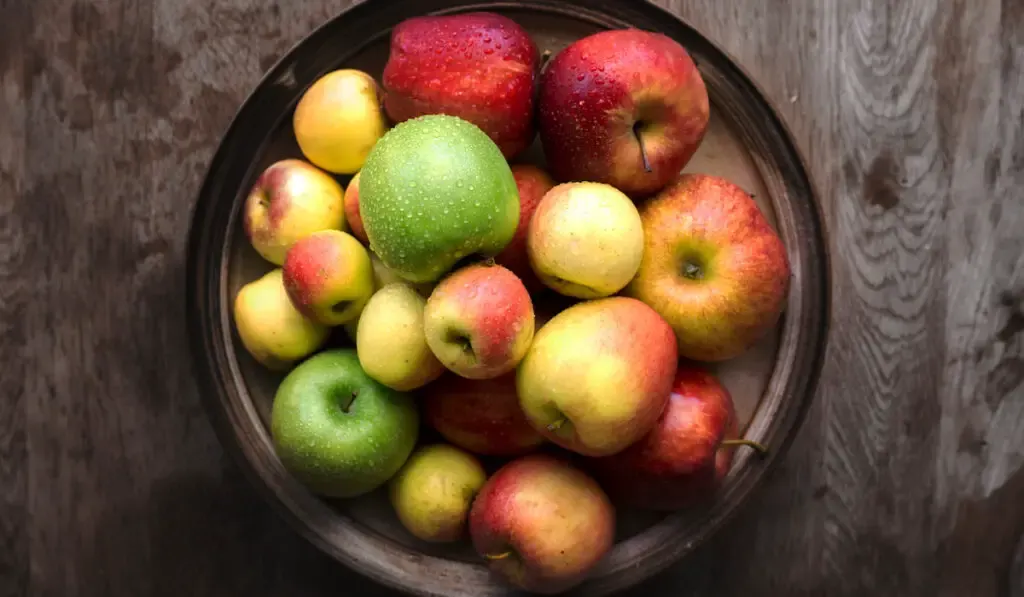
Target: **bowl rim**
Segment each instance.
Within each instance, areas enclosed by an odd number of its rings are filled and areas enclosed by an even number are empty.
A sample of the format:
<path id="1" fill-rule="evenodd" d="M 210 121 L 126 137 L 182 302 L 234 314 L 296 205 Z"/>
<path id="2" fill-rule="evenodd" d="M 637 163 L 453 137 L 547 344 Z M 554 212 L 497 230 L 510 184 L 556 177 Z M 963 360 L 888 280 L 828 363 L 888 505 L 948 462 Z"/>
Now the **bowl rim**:
<path id="1" fill-rule="evenodd" d="M 420 554 L 376 536 L 368 527 L 320 530 L 312 528 L 305 516 L 314 501 L 329 509 L 316 495 L 284 492 L 266 468 L 276 466 L 273 454 L 258 456 L 247 450 L 236 413 L 228 412 L 241 378 L 232 358 L 231 324 L 224 290 L 231 235 L 226 229 L 222 243 L 210 243 L 219 203 L 230 203 L 228 222 L 235 227 L 241 186 L 224 193 L 226 170 L 238 146 L 254 136 L 241 130 L 243 121 L 257 114 L 261 101 L 273 101 L 275 92 L 287 94 L 293 103 L 304 89 L 288 84 L 299 79 L 314 81 L 324 69 L 307 69 L 301 78 L 295 74 L 299 55 L 314 53 L 342 23 L 371 19 L 378 10 L 395 10 L 395 5 L 436 8 L 432 10 L 417 10 L 415 14 L 438 14 L 484 10 L 522 10 L 553 13 L 604 27 L 645 22 L 661 23 L 656 30 L 682 32 L 702 45 L 705 54 L 717 54 L 716 59 L 768 119 L 765 130 L 774 129 L 791 165 L 813 228 L 804 240 L 814 254 L 812 275 L 802 281 L 801 289 L 810 290 L 814 304 L 799 313 L 816 326 L 810 333 L 800 395 L 787 396 L 782 423 L 775 426 L 768 457 L 740 468 L 739 478 L 729 485 L 729 495 L 703 510 L 684 515 L 674 513 L 651 529 L 661 527 L 660 544 L 647 540 L 643 563 L 630 559 L 595 573 L 567 594 L 607 595 L 649 578 L 691 552 L 737 514 L 789 450 L 813 402 L 824 363 L 832 317 L 832 275 L 831 240 L 818 186 L 801 151 L 778 109 L 738 61 L 688 21 L 652 3 L 626 0 L 537 0 L 481 2 L 448 2 L 404 0 L 366 0 L 336 13 L 294 44 L 261 78 L 235 112 L 209 162 L 191 215 L 186 260 L 186 313 L 191 357 L 204 407 L 219 440 L 254 488 L 295 531 L 334 559 L 385 586 L 411 594 L 435 596 L 506 595 L 507 587 L 491 587 L 483 594 L 479 584 L 456 590 L 447 589 L 465 581 L 457 572 L 426 584 L 417 573 L 439 560 L 458 567 L 476 565 Z M 342 549 L 327 537 L 334 532 L 363 534 L 362 546 Z M 691 525 L 687 542 L 666 542 L 662 540 L 681 531 Z M 386 32 L 375 33 L 347 51 L 351 56 Z M 267 441 L 268 430 L 253 429 L 257 441 Z M 251 180 L 253 165 L 250 161 L 241 180 Z M 212 259 L 210 250 L 220 244 L 218 255 Z M 698 517 L 700 523 L 687 523 L 685 519 Z M 262 144 L 252 151 L 257 155 L 264 149 Z M 777 382 L 778 370 L 768 383 Z M 271 134 L 262 133 L 264 144 Z M 265 130 L 274 131 L 279 122 Z"/>

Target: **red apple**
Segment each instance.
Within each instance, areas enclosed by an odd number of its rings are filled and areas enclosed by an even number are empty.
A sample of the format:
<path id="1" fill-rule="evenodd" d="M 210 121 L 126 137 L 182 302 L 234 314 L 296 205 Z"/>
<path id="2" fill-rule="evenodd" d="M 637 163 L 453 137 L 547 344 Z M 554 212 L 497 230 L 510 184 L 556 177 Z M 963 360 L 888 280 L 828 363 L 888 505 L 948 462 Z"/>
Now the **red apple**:
<path id="1" fill-rule="evenodd" d="M 344 209 L 346 221 L 353 236 L 360 240 L 363 244 L 368 245 L 369 241 L 362 223 L 362 220 L 359 209 L 359 173 L 356 173 L 350 181 L 345 191 L 344 198 Z"/>
<path id="2" fill-rule="evenodd" d="M 531 267 L 527 250 L 527 240 L 529 225 L 536 208 L 545 194 L 556 185 L 546 172 L 537 166 L 529 164 L 518 164 L 511 167 L 517 186 L 520 202 L 520 215 L 518 227 L 512 240 L 495 259 L 498 264 L 506 266 L 521 279 L 531 294 L 542 290 L 544 286 Z"/>
<path id="3" fill-rule="evenodd" d="M 552 594 L 564 591 L 582 582 L 612 547 L 615 527 L 615 512 L 606 494 L 592 478 L 563 460 L 549 455 L 535 454 L 522 457 L 505 465 L 491 476 L 477 495 L 470 511 L 469 527 L 474 549 L 487 560 L 492 571 L 516 587 L 530 592 Z"/>
<path id="4" fill-rule="evenodd" d="M 671 181 L 691 159 L 703 139 L 709 120 L 709 101 L 704 82 L 688 52 L 677 42 L 662 34 L 632 29 L 599 32 L 576 41 L 553 58 L 541 77 L 538 105 L 538 127 L 548 165 L 553 176 L 561 182 L 578 181 L 605 182 L 634 197 L 650 196 Z"/>
<path id="5" fill-rule="evenodd" d="M 392 33 L 389 58 L 383 73 L 384 105 L 388 116 L 397 123 L 425 114 L 444 114 L 460 117 L 480 127 L 499 147 L 507 159 L 514 156 L 530 145 L 535 133 L 533 122 L 536 73 L 539 65 L 539 51 L 524 29 L 508 17 L 485 11 L 446 16 L 425 16 L 409 18 L 395 27 Z"/>
<path id="6" fill-rule="evenodd" d="M 737 421 L 732 399 L 728 391 L 712 373 L 695 364 L 682 364 L 677 372 L 668 404 L 652 430 L 637 442 L 615 455 L 589 460 L 588 467 L 615 501 L 637 507 L 654 510 L 675 510 L 694 504 L 711 496 L 731 468 L 734 446 L 722 444 L 737 438 Z"/>
<path id="7" fill-rule="evenodd" d="M 424 313 L 424 329 L 428 345 L 441 362 L 450 370 L 459 375 L 471 379 L 486 379 L 500 376 L 513 370 L 523 358 L 533 339 L 535 320 L 532 300 L 521 280 L 505 267 L 483 263 L 465 266 L 446 277 L 435 287 L 427 301 Z"/>
<path id="8" fill-rule="evenodd" d="M 736 185 L 720 177 L 686 173 L 640 207 L 645 237 L 645 247 L 640 268 L 624 293 L 648 304 L 672 326 L 678 341 L 680 355 L 698 361 L 720 361 L 733 358 L 743 353 L 777 323 L 783 309 L 789 285 L 790 270 L 785 246 L 751 197 Z"/>
<path id="9" fill-rule="evenodd" d="M 543 443 L 543 439 L 528 423 L 519 406 L 514 373 L 509 373 L 496 378 L 483 380 L 471 380 L 452 374 L 446 374 L 422 390 L 424 419 L 450 443 L 477 454 L 497 456 L 517 456 L 530 452 Z"/>

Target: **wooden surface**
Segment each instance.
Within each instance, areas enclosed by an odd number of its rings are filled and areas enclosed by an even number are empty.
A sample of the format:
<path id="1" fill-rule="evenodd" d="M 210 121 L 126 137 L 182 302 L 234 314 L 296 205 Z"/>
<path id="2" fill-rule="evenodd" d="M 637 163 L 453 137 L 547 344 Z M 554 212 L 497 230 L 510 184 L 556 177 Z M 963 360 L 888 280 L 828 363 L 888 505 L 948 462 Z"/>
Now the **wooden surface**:
<path id="1" fill-rule="evenodd" d="M 741 515 L 697 555 L 629 595 L 771 597 L 785 595 L 1003 596 L 1024 584 L 1014 549 L 1024 524 L 1024 6 L 1018 0 L 678 0 L 665 3 L 716 40 L 758 80 L 787 118 L 826 199 L 836 279 L 833 335 L 818 401 L 785 463 Z M 182 306 L 184 241 L 191 207 L 206 162 L 238 103 L 278 55 L 348 1 L 290 3 L 250 0 L 0 0 L 0 361 L 7 367 L 0 380 L 0 596 L 281 595 L 388 595 L 307 546 L 258 501 L 223 454 L 204 416 L 188 361 Z"/>

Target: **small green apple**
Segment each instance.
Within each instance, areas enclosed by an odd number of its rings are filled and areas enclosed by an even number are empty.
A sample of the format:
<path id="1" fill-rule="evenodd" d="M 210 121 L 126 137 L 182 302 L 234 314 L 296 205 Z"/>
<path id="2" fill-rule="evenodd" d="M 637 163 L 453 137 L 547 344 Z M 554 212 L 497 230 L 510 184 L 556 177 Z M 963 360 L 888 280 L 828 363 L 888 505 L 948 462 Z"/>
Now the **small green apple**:
<path id="1" fill-rule="evenodd" d="M 359 189 L 359 209 L 371 249 L 396 273 L 411 282 L 434 282 L 451 270 L 460 260 L 473 255 L 493 257 L 499 254 L 513 238 L 519 222 L 520 205 L 516 183 L 510 168 L 497 145 L 477 126 L 455 116 L 436 114 L 414 118 L 396 125 L 373 148 L 360 174 Z"/>
<path id="2" fill-rule="evenodd" d="M 403 467 L 389 482 L 389 499 L 401 523 L 414 536 L 425 541 L 440 543 L 457 541 L 465 537 L 467 521 L 473 499 L 487 479 L 485 469 L 474 455 L 447 444 L 432 444 L 420 448 L 411 455 Z"/>
<path id="3" fill-rule="evenodd" d="M 313 492 L 327 497 L 346 498 L 365 494 L 383 485 L 402 467 L 418 442 L 419 412 L 412 396 L 389 388 L 372 379 L 361 367 L 355 350 L 346 348 L 323 351 L 311 357 L 292 370 L 280 384 L 274 398 L 271 416 L 271 432 L 277 455 L 286 469 Z"/>
<path id="4" fill-rule="evenodd" d="M 371 298 L 361 313 L 356 334 L 356 345 L 360 363 L 366 373 L 379 382 L 395 390 L 409 391 L 422 387 L 438 377 L 446 370 L 427 344 L 424 332 L 424 308 L 427 301 L 406 283 L 392 283 L 378 290 Z"/>
<path id="5" fill-rule="evenodd" d="M 281 371 L 320 348 L 329 336 L 329 328 L 310 319 L 297 310 L 289 298 L 283 283 L 282 269 L 276 268 L 261 277 L 243 286 L 236 295 L 233 307 L 233 317 L 238 334 L 244 347 L 257 361 L 270 370 Z"/>
<path id="6" fill-rule="evenodd" d="M 289 296 L 297 308 L 312 319 L 329 326 L 338 326 L 357 318 L 374 290 L 373 268 L 367 250 L 356 238 L 347 233 L 336 230 L 325 230 L 308 235 L 296 242 L 288 252 L 283 267 L 284 284 Z"/>

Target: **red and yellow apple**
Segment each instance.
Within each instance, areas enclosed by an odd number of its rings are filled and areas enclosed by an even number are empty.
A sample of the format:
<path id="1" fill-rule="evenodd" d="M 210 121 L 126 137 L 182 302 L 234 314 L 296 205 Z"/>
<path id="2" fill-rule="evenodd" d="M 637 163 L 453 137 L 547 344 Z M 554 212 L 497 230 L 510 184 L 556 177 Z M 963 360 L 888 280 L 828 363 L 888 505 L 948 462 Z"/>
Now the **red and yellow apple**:
<path id="1" fill-rule="evenodd" d="M 582 582 L 611 549 L 615 530 L 615 511 L 606 494 L 590 476 L 560 459 L 549 455 L 535 454 L 522 457 L 503 466 L 489 478 L 477 495 L 470 510 L 469 529 L 474 548 L 487 562 L 493 572 L 514 586 L 535 593 L 552 594 L 564 591 Z"/>
<path id="2" fill-rule="evenodd" d="M 721 177 L 699 174 L 684 174 L 640 207 L 646 242 L 642 264 L 624 293 L 648 304 L 672 326 L 677 337 L 680 355 L 698 361 L 721 361 L 736 357 L 748 349 L 777 323 L 783 309 L 789 286 L 790 269 L 785 245 L 751 197 L 737 185 Z"/>
<path id="3" fill-rule="evenodd" d="M 663 34 L 635 29 L 618 29 L 596 33 L 578 40 L 559 53 L 550 61 L 541 77 L 538 105 L 538 127 L 548 165 L 553 176 L 561 182 L 588 181 L 609 183 L 632 197 L 650 196 L 669 183 L 692 158 L 704 137 L 709 120 L 709 100 L 703 80 L 686 48 Z"/>
<path id="4" fill-rule="evenodd" d="M 336 230 L 325 230 L 308 235 L 296 242 L 288 252 L 283 267 L 283 281 L 289 296 L 297 308 L 309 317 L 323 324 L 331 326 L 342 325 L 357 318 L 374 291 L 373 269 L 367 249 L 350 234 Z"/>
<path id="5" fill-rule="evenodd" d="M 655 311 L 640 301 L 626 297 L 608 297 L 579 303 L 559 313 L 538 330 L 527 354 L 517 370 L 517 387 L 521 408 L 534 428 L 553 443 L 585 456 L 604 456 L 619 452 L 645 435 L 655 424 L 668 400 L 677 365 L 677 346 L 671 328 Z"/>
<path id="6" fill-rule="evenodd" d="M 637 442 L 615 455 L 589 460 L 586 468 L 593 473 L 614 501 L 639 508 L 667 511 L 684 508 L 711 497 L 731 467 L 735 447 L 722 442 L 736 442 L 738 426 L 732 399 L 728 391 L 711 372 L 696 364 L 682 364 L 677 372 L 668 404 L 653 429 Z"/>
<path id="7" fill-rule="evenodd" d="M 520 408 L 516 388 L 515 373 L 511 372 L 495 378 L 482 380 L 472 380 L 450 373 L 445 375 L 421 390 L 423 418 L 448 441 L 457 446 L 477 454 L 496 456 L 519 456 L 534 450 L 545 441 L 527 421 Z"/>
<path id="8" fill-rule="evenodd" d="M 344 199 L 343 203 L 346 222 L 351 233 L 364 244 L 368 245 L 369 241 L 362 223 L 362 220 L 359 209 L 359 173 L 356 173 L 349 182 L 345 190 Z"/>
<path id="9" fill-rule="evenodd" d="M 450 370 L 459 375 L 471 379 L 484 379 L 497 377 L 516 368 L 532 342 L 534 334 L 534 312 L 530 295 L 518 277 L 505 267 L 483 263 L 465 266 L 446 277 L 436 286 L 427 301 L 424 314 L 424 329 L 428 345 L 441 362 Z"/>
<path id="10" fill-rule="evenodd" d="M 287 252 L 296 241 L 315 232 L 323 230 L 342 230 L 345 226 L 343 200 L 344 192 L 340 184 L 329 175 L 308 163 L 297 159 L 285 159 L 273 163 L 260 174 L 247 196 L 243 214 L 244 230 L 253 247 L 264 259 L 276 265 L 283 265 Z"/>
<path id="11" fill-rule="evenodd" d="M 525 30 L 513 20 L 505 16 L 487 12 L 473 12 L 455 15 L 422 16 L 406 19 L 393 29 L 388 60 L 383 73 L 384 101 L 385 110 L 392 120 L 399 122 L 427 114 L 445 114 L 462 118 L 481 128 L 498 146 L 506 158 L 511 158 L 529 146 L 536 132 L 533 123 L 536 73 L 539 67 L 539 51 Z"/>
<path id="12" fill-rule="evenodd" d="M 518 189 L 520 204 L 520 214 L 518 226 L 513 239 L 495 259 L 496 263 L 505 266 L 518 276 L 530 292 L 534 293 L 543 289 L 543 285 L 537 277 L 530 264 L 527 246 L 527 237 L 530 223 L 537 206 L 548 191 L 554 187 L 555 183 L 547 173 L 539 167 L 531 164 L 514 164 L 511 168 Z"/>
<path id="13" fill-rule="evenodd" d="M 527 246 L 531 268 L 545 285 L 563 295 L 585 299 L 601 298 L 617 293 L 629 283 L 640 265 L 644 248 L 644 231 L 638 211 L 632 200 L 614 187 L 602 183 L 576 182 L 559 184 L 546 193 L 538 205 L 529 224 Z"/>

